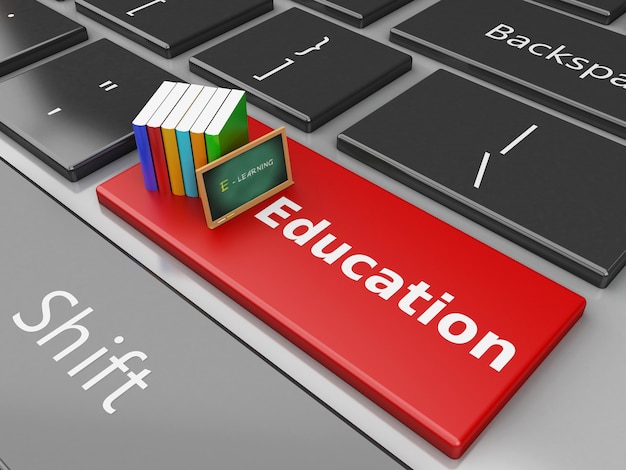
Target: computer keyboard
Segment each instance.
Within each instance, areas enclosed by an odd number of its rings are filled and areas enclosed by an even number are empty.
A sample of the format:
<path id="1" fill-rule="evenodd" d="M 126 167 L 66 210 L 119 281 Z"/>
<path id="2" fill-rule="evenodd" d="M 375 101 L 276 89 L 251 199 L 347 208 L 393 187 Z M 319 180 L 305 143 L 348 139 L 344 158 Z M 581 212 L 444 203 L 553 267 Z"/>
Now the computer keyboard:
<path id="1" fill-rule="evenodd" d="M 620 48 L 626 29 L 626 17 L 592 23 L 562 9 L 521 1 L 502 11 L 555 40 L 528 33 L 533 49 L 522 50 L 493 38 L 485 47 L 504 49 L 505 62 L 489 63 L 496 56 L 485 48 L 483 64 L 473 56 L 481 51 L 469 37 L 452 47 L 431 45 L 456 38 L 504 4 L 484 1 L 340 2 L 186 2 L 1 1 L 0 6 L 0 148 L 3 201 L 3 276 L 7 281 L 1 338 L 6 397 L 0 428 L 0 457 L 8 468 L 167 468 L 171 467 L 262 468 L 620 468 L 626 459 L 623 447 L 626 379 L 621 373 L 626 309 L 622 196 L 623 88 Z M 272 202 L 211 231 L 208 250 L 175 219 L 184 212 L 197 220 L 199 200 L 185 197 L 163 204 L 144 188 L 130 123 L 163 80 L 241 88 L 247 92 L 253 133 L 286 125 L 294 160 L 295 184 Z M 329 234 L 354 248 L 340 270 L 329 253 L 291 230 L 296 202 L 303 202 L 299 228 L 327 217 Z M 83 311 L 90 341 L 63 355 L 67 342 L 42 339 L 61 324 L 56 312 L 69 318 Z M 526 331 L 515 354 L 524 364 L 484 357 L 486 340 Z M 26 39 L 27 28 L 11 29 L 29 4 L 48 7 L 40 24 L 64 28 Z M 416 273 L 406 294 L 384 304 L 385 322 L 364 313 L 391 289 L 394 273 Z M 586 86 L 605 85 L 603 92 L 555 88 L 559 82 L 509 60 L 544 64 Z M 503 389 L 479 375 L 491 366 L 516 372 Z M 353 345 L 367 349 L 369 379 L 354 372 Z M 476 363 L 459 362 L 439 353 L 443 339 Z M 472 422 L 460 445 L 446 435 L 467 416 Z M 316 328 L 317 311 L 336 316 L 329 303 L 345 314 Z M 548 61 L 535 54 L 541 46 L 563 54 Z M 431 327 L 434 337 L 412 337 L 415 325 Z M 483 412 L 477 403 L 491 393 L 496 395 Z M 316 299 L 309 289 L 333 288 Z M 232 335 L 267 360 L 261 362 Z M 412 408 L 433 399 L 434 408 Z M 415 40 L 429 31 L 438 39 Z M 585 298 L 585 314 L 574 327 Z M 364 302 L 352 311 L 351 298 Z M 531 158 L 544 172 L 526 164 Z M 401 321 L 412 325 L 400 334 Z"/>

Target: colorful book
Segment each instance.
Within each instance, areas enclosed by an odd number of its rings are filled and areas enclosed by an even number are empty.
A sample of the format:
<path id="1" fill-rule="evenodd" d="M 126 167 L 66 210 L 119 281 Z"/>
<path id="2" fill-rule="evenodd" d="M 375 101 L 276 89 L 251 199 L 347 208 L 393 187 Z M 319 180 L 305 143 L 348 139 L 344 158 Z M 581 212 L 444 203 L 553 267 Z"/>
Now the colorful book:
<path id="1" fill-rule="evenodd" d="M 147 124 L 149 120 L 174 87 L 176 82 L 164 81 L 146 104 L 132 122 L 133 129 L 138 151 L 140 164 L 142 171 L 145 186 L 148 190 L 157 191 L 158 187 L 153 162 L 152 154 L 148 137 Z"/>
<path id="2" fill-rule="evenodd" d="M 202 90 L 204 86 L 192 84 L 187 89 L 161 126 L 166 162 L 168 170 L 171 190 L 174 195 L 184 196 L 185 192 L 176 132 L 176 128 L 193 104 Z"/>
<path id="3" fill-rule="evenodd" d="M 205 132 L 205 137 L 208 161 L 213 161 L 222 156 L 248 143 L 249 142 L 248 131 L 248 124 L 246 100 L 245 92 L 241 90 L 231 90 L 220 108 L 211 121 Z"/>
<path id="4" fill-rule="evenodd" d="M 230 90 L 226 88 L 218 88 L 213 95 L 205 108 L 197 120 L 192 126 L 190 132 L 192 147 L 196 168 L 198 168 L 206 164 L 208 160 L 206 145 L 205 132 L 213 118 L 220 108 L 229 94 Z"/>
<path id="5" fill-rule="evenodd" d="M 186 83 L 176 83 L 174 87 L 147 123 L 147 128 L 149 141 L 152 154 L 152 159 L 156 177 L 159 192 L 166 193 L 171 193 L 169 174 L 166 161 L 163 139 L 161 131 L 161 127 L 165 120 L 190 85 Z"/>
<path id="6" fill-rule="evenodd" d="M 204 86 L 198 96 L 183 118 L 176 127 L 176 138 L 177 142 L 185 194 L 191 197 L 198 197 L 198 192 L 195 172 L 196 164 L 192 147 L 190 131 L 192 126 L 202 113 L 217 89 L 216 87 Z"/>

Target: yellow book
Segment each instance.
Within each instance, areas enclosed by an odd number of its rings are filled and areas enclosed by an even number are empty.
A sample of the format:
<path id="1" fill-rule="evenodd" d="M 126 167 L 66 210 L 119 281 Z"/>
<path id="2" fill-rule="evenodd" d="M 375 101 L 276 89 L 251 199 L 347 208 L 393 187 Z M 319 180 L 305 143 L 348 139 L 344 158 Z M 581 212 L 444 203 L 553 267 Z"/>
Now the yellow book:
<path id="1" fill-rule="evenodd" d="M 161 131 L 172 193 L 175 195 L 184 196 L 185 191 L 176 134 L 176 127 L 189 109 L 203 88 L 201 85 L 190 85 L 170 113 L 161 127 Z"/>

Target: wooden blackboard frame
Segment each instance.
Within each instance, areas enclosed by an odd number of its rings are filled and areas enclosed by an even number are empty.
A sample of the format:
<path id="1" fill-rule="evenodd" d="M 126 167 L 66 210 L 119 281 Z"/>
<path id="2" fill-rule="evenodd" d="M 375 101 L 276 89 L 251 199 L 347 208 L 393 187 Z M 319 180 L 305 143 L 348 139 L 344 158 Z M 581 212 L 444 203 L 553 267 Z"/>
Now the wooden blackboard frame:
<path id="1" fill-rule="evenodd" d="M 219 226 L 293 184 L 286 132 L 284 126 L 268 133 L 216 160 L 196 169 L 196 175 L 199 193 L 202 203 L 206 220 L 208 227 L 212 229 Z M 205 181 L 208 173 L 223 165 L 226 165 L 234 159 L 243 159 L 253 151 L 258 151 L 264 144 L 279 136 L 282 142 L 282 155 L 272 155 L 272 158 L 280 157 L 280 162 L 274 163 L 284 167 L 286 178 L 270 188 L 235 206 L 231 209 L 224 213 L 214 214 L 215 200 L 212 205 Z M 237 191 L 237 186 L 233 185 L 230 191 Z"/>

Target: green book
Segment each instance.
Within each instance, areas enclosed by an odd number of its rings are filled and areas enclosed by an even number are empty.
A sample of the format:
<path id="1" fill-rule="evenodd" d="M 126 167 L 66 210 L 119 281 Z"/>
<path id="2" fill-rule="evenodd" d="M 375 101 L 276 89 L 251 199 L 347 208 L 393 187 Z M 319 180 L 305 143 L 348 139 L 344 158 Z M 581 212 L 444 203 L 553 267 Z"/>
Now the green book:
<path id="1" fill-rule="evenodd" d="M 240 90 L 231 90 L 220 108 L 211 121 L 205 132 L 205 136 L 208 161 L 210 162 L 248 143 L 249 142 L 248 131 L 248 123 L 245 91 Z"/>

